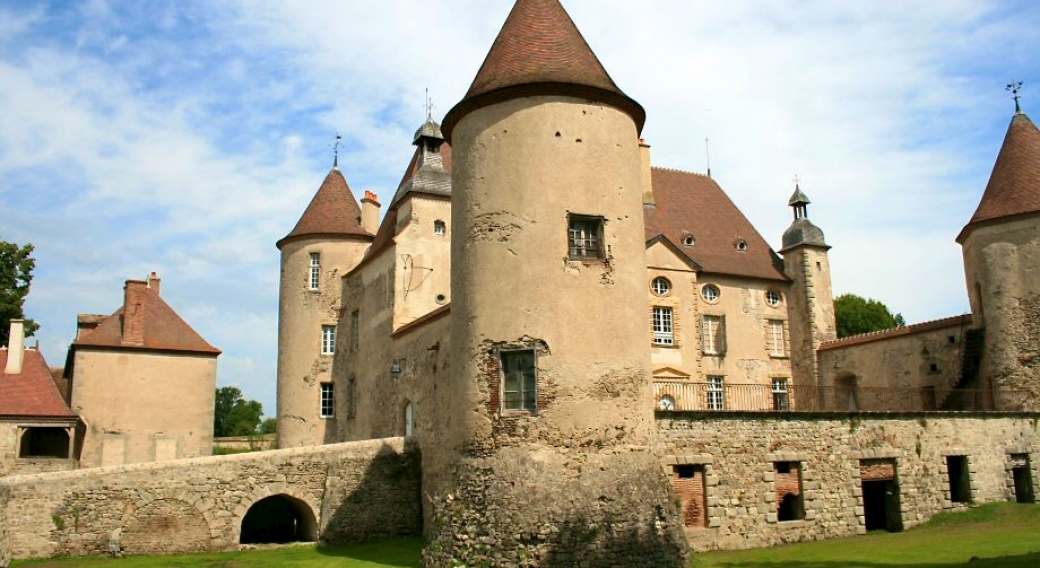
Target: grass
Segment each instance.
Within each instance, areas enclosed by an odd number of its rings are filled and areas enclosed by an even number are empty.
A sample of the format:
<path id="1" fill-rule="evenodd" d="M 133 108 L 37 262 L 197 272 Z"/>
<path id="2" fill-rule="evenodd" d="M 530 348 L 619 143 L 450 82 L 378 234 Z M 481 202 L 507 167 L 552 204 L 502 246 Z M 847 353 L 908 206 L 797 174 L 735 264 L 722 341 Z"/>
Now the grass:
<path id="1" fill-rule="evenodd" d="M 924 525 L 902 533 L 873 533 L 863 536 L 753 550 L 694 554 L 692 568 L 972 568 L 1035 568 L 1040 566 L 1040 506 L 995 503 L 960 513 L 942 514 Z M 215 568 L 408 568 L 420 566 L 421 538 L 405 538 L 360 545 L 324 549 L 302 546 L 275 549 L 173 556 L 133 556 L 115 560 L 101 557 L 14 562 L 11 568 Z M 969 562 L 974 556 L 980 560 Z"/>

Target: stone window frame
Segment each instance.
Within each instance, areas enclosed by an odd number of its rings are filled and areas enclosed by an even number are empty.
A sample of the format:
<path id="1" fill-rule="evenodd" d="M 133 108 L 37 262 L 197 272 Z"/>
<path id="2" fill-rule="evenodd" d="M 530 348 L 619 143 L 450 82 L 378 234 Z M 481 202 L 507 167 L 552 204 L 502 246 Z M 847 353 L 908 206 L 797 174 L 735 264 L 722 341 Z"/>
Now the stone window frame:
<path id="1" fill-rule="evenodd" d="M 676 316 L 674 307 L 670 306 L 654 305 L 651 309 L 652 337 L 652 342 L 655 347 L 678 347 L 678 342 L 676 336 Z"/>
<path id="2" fill-rule="evenodd" d="M 704 356 L 717 357 L 724 357 L 727 351 L 726 330 L 726 317 L 724 314 L 708 313 L 702 313 L 700 319 L 701 347 L 701 352 Z M 710 321 L 716 322 L 714 333 L 710 333 Z"/>
<path id="3" fill-rule="evenodd" d="M 26 422 L 17 424 L 15 432 L 15 436 L 14 455 L 16 460 L 20 462 L 54 462 L 75 460 L 76 432 L 76 427 L 65 424 L 60 424 L 41 422 Z M 42 428 L 64 429 L 68 437 L 69 443 L 67 451 L 67 457 L 49 456 L 23 456 L 21 452 L 22 443 L 24 436 L 31 430 Z"/>
<path id="4" fill-rule="evenodd" d="M 716 304 L 720 301 L 722 292 L 720 287 L 718 285 L 711 283 L 705 283 L 700 288 L 699 295 L 707 304 Z M 709 290 L 713 290 L 713 292 L 709 292 Z"/>
<path id="5" fill-rule="evenodd" d="M 764 296 L 766 305 L 772 308 L 778 308 L 782 306 L 784 297 L 782 293 L 778 290 L 771 288 L 765 291 Z M 771 299 L 775 298 L 775 302 Z"/>
<path id="6" fill-rule="evenodd" d="M 651 290 L 654 295 L 658 297 L 666 297 L 671 294 L 673 287 L 671 282 L 667 277 L 661 276 L 655 276 L 651 281 Z"/>
<path id="7" fill-rule="evenodd" d="M 601 215 L 593 215 L 568 212 L 567 219 L 567 259 L 571 261 L 592 262 L 601 262 L 607 260 L 605 237 L 606 218 Z"/>
<path id="8" fill-rule="evenodd" d="M 903 489 L 900 479 L 900 463 L 904 456 L 901 451 L 890 448 L 877 448 L 872 450 L 856 451 L 850 454 L 852 473 L 850 480 L 852 494 L 858 504 L 852 509 L 857 519 L 856 534 L 861 535 L 867 534 L 864 497 L 862 488 L 861 467 L 862 461 L 881 460 L 892 460 L 895 471 L 895 478 L 901 494 Z M 900 515 L 904 523 L 910 516 L 911 511 L 906 500 L 901 495 L 899 501 Z"/>
<path id="9" fill-rule="evenodd" d="M 972 459 L 971 452 L 963 448 L 945 448 L 940 453 L 939 473 L 943 481 L 943 509 L 966 508 L 979 501 L 980 495 L 980 487 L 977 480 L 978 469 L 976 461 Z M 967 463 L 969 483 L 969 498 L 967 502 L 953 502 L 950 485 L 948 461 L 948 457 L 963 457 Z"/>
<path id="10" fill-rule="evenodd" d="M 765 322 L 765 328 L 766 350 L 770 359 L 790 359 L 789 335 L 787 319 L 773 318 L 767 318 Z M 779 337 L 775 334 L 779 327 Z M 779 340 L 779 345 L 777 344 L 777 340 Z"/>
<path id="11" fill-rule="evenodd" d="M 309 256 L 310 260 L 309 269 L 309 290 L 314 291 L 320 291 L 321 261 L 321 256 L 320 252 L 311 252 Z"/>
<path id="12" fill-rule="evenodd" d="M 702 528 L 688 527 L 684 526 L 685 531 L 705 531 L 714 529 L 715 533 L 719 532 L 723 521 L 726 517 L 726 508 L 718 496 L 720 480 L 714 469 L 714 457 L 708 454 L 675 454 L 662 456 L 661 461 L 662 471 L 669 480 L 673 477 L 674 467 L 687 465 L 694 466 L 702 466 L 704 470 L 705 487 L 704 491 L 705 501 L 705 512 L 707 519 L 707 526 Z"/>
<path id="13" fill-rule="evenodd" d="M 516 347 L 500 348 L 496 349 L 494 355 L 498 362 L 499 386 L 499 410 L 500 416 L 537 416 L 539 411 L 538 399 L 539 395 L 539 377 L 538 362 L 539 356 L 538 349 L 534 346 L 518 346 Z M 534 404 L 532 409 L 525 408 L 511 409 L 506 407 L 505 392 L 506 371 L 502 356 L 508 353 L 520 353 L 529 351 L 532 355 L 532 363 L 534 371 Z M 523 381 L 521 378 L 521 388 Z M 520 405 L 523 406 L 523 400 Z"/>
<path id="14" fill-rule="evenodd" d="M 816 524 L 818 517 L 817 513 L 821 496 L 819 489 L 821 484 L 816 479 L 812 469 L 805 466 L 810 463 L 811 456 L 807 453 L 781 452 L 764 455 L 761 478 L 763 484 L 763 493 L 760 511 L 765 513 L 767 524 L 779 528 L 792 528 L 810 526 Z M 784 462 L 799 463 L 802 490 L 801 495 L 804 512 L 804 519 L 785 521 L 779 521 L 777 510 L 777 493 L 775 464 Z"/>
<path id="15" fill-rule="evenodd" d="M 1040 455 L 1036 452 L 1031 451 L 1029 447 L 1019 446 L 1012 446 L 1005 449 L 1005 477 L 1006 491 L 1005 496 L 1007 500 L 1013 501 L 1015 498 L 1015 486 L 1012 457 L 1015 455 L 1025 455 L 1028 461 L 1028 470 L 1030 474 L 1034 499 L 1034 504 L 1040 503 L 1040 498 L 1036 497 L 1040 491 L 1040 466 L 1036 458 Z"/>

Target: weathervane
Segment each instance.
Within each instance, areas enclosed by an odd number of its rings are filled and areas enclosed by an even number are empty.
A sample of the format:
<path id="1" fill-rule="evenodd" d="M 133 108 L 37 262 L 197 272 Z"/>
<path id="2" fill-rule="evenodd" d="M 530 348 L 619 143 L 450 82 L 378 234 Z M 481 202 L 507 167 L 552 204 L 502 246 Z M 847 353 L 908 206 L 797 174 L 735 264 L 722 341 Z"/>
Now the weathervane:
<path id="1" fill-rule="evenodd" d="M 797 174 L 795 174 L 793 180 L 797 190 L 800 186 L 800 176 Z"/>
<path id="2" fill-rule="evenodd" d="M 1013 80 L 1006 86 L 1006 90 L 1013 94 L 1013 98 L 1015 102 L 1015 109 L 1016 113 L 1021 113 L 1020 103 L 1019 102 L 1020 96 L 1020 91 L 1022 88 L 1023 83 L 1020 81 L 1017 82 Z"/>
<path id="3" fill-rule="evenodd" d="M 341 143 L 342 137 L 338 132 L 335 137 L 335 141 L 333 145 L 334 153 L 334 168 L 338 168 L 338 151 Z"/>
<path id="4" fill-rule="evenodd" d="M 426 88 L 425 107 L 426 109 L 427 121 L 432 121 L 433 104 L 431 98 L 429 94 L 429 90 L 430 89 Z"/>

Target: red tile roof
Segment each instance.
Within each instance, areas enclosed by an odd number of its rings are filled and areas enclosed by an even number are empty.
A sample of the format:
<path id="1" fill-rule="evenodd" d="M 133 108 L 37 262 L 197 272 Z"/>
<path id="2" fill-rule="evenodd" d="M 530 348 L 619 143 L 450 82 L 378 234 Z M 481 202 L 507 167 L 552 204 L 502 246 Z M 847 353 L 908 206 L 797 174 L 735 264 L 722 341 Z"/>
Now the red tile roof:
<path id="1" fill-rule="evenodd" d="M 647 242 L 662 234 L 705 272 L 775 280 L 788 280 L 782 269 L 782 262 L 748 220 L 713 179 L 704 175 L 668 169 L 652 168 L 652 185 L 656 206 L 644 208 L 644 214 Z M 736 245 L 740 239 L 747 243 L 746 253 L 739 251 Z M 692 236 L 695 242 L 694 246 L 683 246 L 686 235 Z"/>
<path id="2" fill-rule="evenodd" d="M 878 341 L 890 338 L 914 334 L 952 327 L 970 327 L 973 323 L 972 314 L 965 314 L 956 316 L 900 327 L 851 336 L 844 338 L 820 343 L 819 351 L 843 348 Z"/>
<path id="3" fill-rule="evenodd" d="M 451 140 L 452 129 L 464 115 L 479 108 L 514 98 L 542 95 L 575 96 L 615 106 L 631 115 L 640 131 L 645 121 L 645 110 L 618 88 L 558 0 L 517 0 L 467 94 L 445 117 L 443 127 L 446 139 Z"/>
<path id="4" fill-rule="evenodd" d="M 145 288 L 144 292 L 143 331 L 143 342 L 139 345 L 123 342 L 124 312 L 123 306 L 92 330 L 82 333 L 78 339 L 74 341 L 72 347 L 94 347 L 192 352 L 217 355 L 222 352 L 211 345 L 204 339 L 173 310 L 154 290 Z"/>
<path id="5" fill-rule="evenodd" d="M 1013 117 L 981 201 L 974 215 L 957 238 L 957 242 L 963 242 L 972 228 L 980 224 L 1022 214 L 1040 212 L 1040 131 L 1024 113 L 1018 113 Z"/>
<path id="6" fill-rule="evenodd" d="M 65 402 L 55 383 L 50 370 L 42 354 L 37 349 L 28 349 L 24 350 L 23 372 L 14 376 L 4 373 L 9 353 L 6 349 L 0 351 L 0 416 L 7 417 L 54 418 L 73 419 L 77 418 Z"/>
<path id="7" fill-rule="evenodd" d="M 349 187 L 345 178 L 338 168 L 332 168 L 293 230 L 276 244 L 279 249 L 289 241 L 304 237 L 325 236 L 341 237 L 345 236 L 372 237 L 360 224 L 360 207 Z"/>

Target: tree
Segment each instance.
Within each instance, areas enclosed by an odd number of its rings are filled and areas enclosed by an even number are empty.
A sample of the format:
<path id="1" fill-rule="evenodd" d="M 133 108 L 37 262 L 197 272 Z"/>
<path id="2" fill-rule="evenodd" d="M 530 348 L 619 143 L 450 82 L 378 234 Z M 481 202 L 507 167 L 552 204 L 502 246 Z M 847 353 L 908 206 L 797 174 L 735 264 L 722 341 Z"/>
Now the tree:
<path id="1" fill-rule="evenodd" d="M 0 345 L 9 345 L 10 320 L 24 318 L 24 301 L 29 292 L 35 261 L 31 255 L 34 249 L 33 245 L 29 244 L 22 247 L 16 244 L 0 240 Z M 25 336 L 32 336 L 40 326 L 31 320 L 26 320 L 25 325 Z"/>
<path id="2" fill-rule="evenodd" d="M 841 338 L 864 333 L 905 326 L 905 320 L 901 314 L 892 314 L 886 305 L 876 300 L 868 299 L 852 294 L 842 294 L 835 299 L 834 304 L 838 338 Z"/>
<path id="3" fill-rule="evenodd" d="M 254 400 L 245 400 L 241 391 L 238 387 L 229 386 L 216 389 L 214 423 L 214 436 L 219 437 L 251 435 L 257 433 L 263 412 L 261 403 Z"/>
<path id="4" fill-rule="evenodd" d="M 264 420 L 263 421 L 260 426 L 260 434 L 275 434 L 277 431 L 277 418 L 271 417 Z"/>

